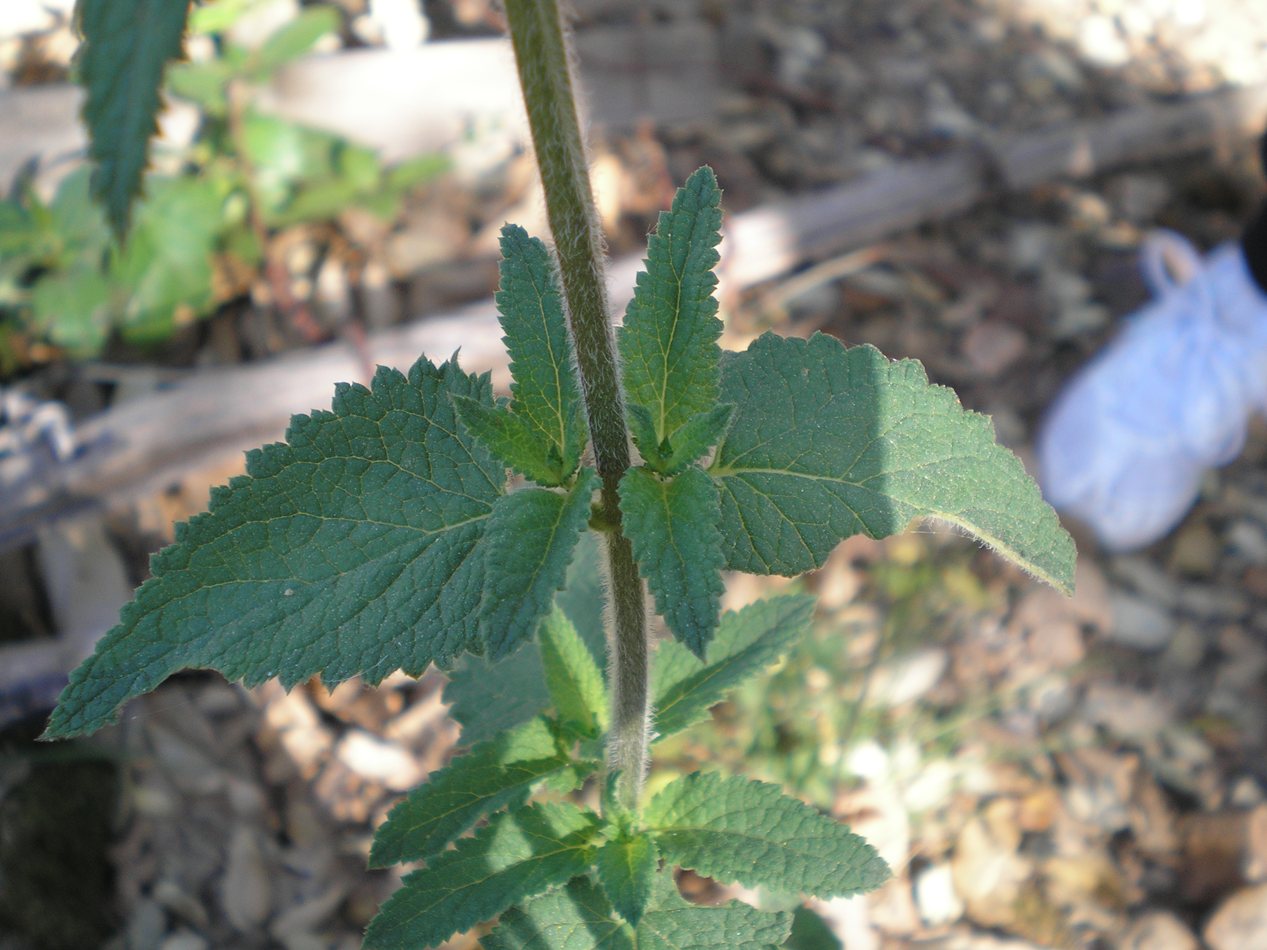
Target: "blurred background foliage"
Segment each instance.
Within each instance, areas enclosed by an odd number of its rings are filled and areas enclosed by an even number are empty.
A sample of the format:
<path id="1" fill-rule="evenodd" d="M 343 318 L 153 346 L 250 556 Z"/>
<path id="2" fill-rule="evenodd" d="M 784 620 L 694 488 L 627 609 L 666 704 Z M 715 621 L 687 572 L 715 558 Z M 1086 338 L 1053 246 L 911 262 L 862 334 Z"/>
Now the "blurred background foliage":
<path id="1" fill-rule="evenodd" d="M 42 198 L 29 180 L 18 183 L 9 199 L 0 201 L 0 377 L 62 354 L 76 360 L 96 357 L 114 333 L 130 344 L 152 345 L 246 291 L 262 271 L 268 271 L 270 238 L 278 232 L 299 225 L 334 221 L 343 210 L 357 206 L 389 222 L 397 216 L 405 193 L 444 172 L 448 162 L 440 155 L 426 155 L 386 167 L 373 151 L 338 136 L 266 114 L 254 108 L 254 93 L 285 65 L 306 54 L 340 28 L 341 16 L 332 6 L 309 6 L 252 49 L 233 41 L 229 29 L 253 7 L 255 0 L 225 0 L 192 10 L 190 32 L 213 55 L 168 69 L 166 93 L 198 108 L 197 132 L 190 144 L 176 149 L 158 140 L 159 163 L 172 171 L 149 173 L 132 232 L 122 247 L 112 236 L 101 210 L 88 197 L 89 169 L 78 167 L 64 177 L 49 201 Z"/>

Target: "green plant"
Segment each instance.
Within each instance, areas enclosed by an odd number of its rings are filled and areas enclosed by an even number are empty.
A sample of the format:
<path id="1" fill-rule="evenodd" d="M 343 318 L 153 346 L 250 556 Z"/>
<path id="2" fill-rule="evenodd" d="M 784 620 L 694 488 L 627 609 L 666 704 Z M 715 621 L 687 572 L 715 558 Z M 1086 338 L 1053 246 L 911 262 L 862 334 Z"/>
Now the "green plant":
<path id="1" fill-rule="evenodd" d="M 249 453 L 247 475 L 214 492 L 209 512 L 180 527 L 120 622 L 72 677 L 45 732 L 50 739 L 89 731 L 108 723 L 120 705 L 185 666 L 211 667 L 251 685 L 277 676 L 287 688 L 318 674 L 330 685 L 358 674 L 374 684 L 396 668 L 417 675 L 433 662 L 453 671 L 448 695 L 474 744 L 400 803 L 375 836 L 372 864 L 425 860 L 381 910 L 366 934 L 368 947 L 434 946 L 487 919 L 500 918 L 485 947 L 768 947 L 786 940 L 792 914 L 688 904 L 673 885 L 674 866 L 772 891 L 837 896 L 874 889 L 889 873 L 873 849 L 843 826 L 771 785 L 709 772 L 687 775 L 644 799 L 649 743 L 696 723 L 735 685 L 769 666 L 807 631 L 814 604 L 802 594 L 778 597 L 718 618 L 722 569 L 789 575 L 813 569 L 848 534 L 888 535 L 917 518 L 938 518 L 971 532 L 1037 576 L 1069 588 L 1073 545 L 1014 456 L 995 444 L 988 419 L 962 410 L 951 391 L 929 384 L 921 366 L 823 336 L 798 341 L 766 334 L 741 353 L 722 353 L 713 292 L 721 216 L 719 188 L 707 167 L 693 174 L 661 217 L 617 342 L 608 322 L 600 251 L 558 9 L 546 0 L 508 0 L 506 7 L 558 254 L 513 225 L 504 230 L 499 304 L 514 380 L 509 401 L 494 398 L 488 378 L 421 358 L 406 374 L 380 368 L 371 387 L 340 385 L 331 411 L 294 418 L 286 441 Z M 570 614 L 554 602 L 582 538 L 593 535 L 605 555 L 606 676 L 600 668 L 596 619 L 574 597 Z M 649 656 L 645 589 L 672 635 Z M 601 772 L 600 810 L 567 797 Z M 508 469 L 535 484 L 507 492 Z"/>
<path id="2" fill-rule="evenodd" d="M 100 86 L 118 70 L 141 70 L 149 57 L 165 55 L 161 37 L 134 49 L 127 40 L 134 35 L 126 22 L 117 27 L 112 45 L 88 44 L 79 68 L 90 91 L 87 116 L 95 120 L 92 152 L 100 164 L 93 177 L 105 207 L 89 199 L 89 169 L 77 169 L 67 177 L 47 204 L 29 187 L 16 200 L 0 201 L 0 328 L 30 340 L 45 340 L 76 358 L 95 357 L 113 332 L 132 344 L 149 344 L 167 338 L 177 327 L 210 313 L 238 288 L 217 286 L 215 258 L 234 258 L 237 270 L 265 267 L 279 299 L 287 297 L 288 275 L 268 258 L 270 232 L 299 224 L 333 219 L 347 207 L 360 206 L 387 220 L 395 216 L 405 192 L 445 169 L 443 156 L 424 156 L 386 169 L 372 151 L 329 133 L 259 112 L 252 105 L 255 89 L 338 27 L 334 8 L 313 6 L 274 32 L 255 50 L 233 43 L 228 30 L 252 5 L 248 2 L 223 2 L 193 10 L 189 31 L 214 43 L 218 54 L 202 61 L 177 63 L 168 70 L 166 91 L 199 107 L 201 118 L 198 139 L 181 159 L 179 174 L 148 174 L 146 192 L 133 214 L 131 198 L 145 164 L 122 146 L 129 136 L 152 127 L 153 118 L 100 95 Z M 0 369 L 20 364 L 17 341 L 0 338 Z M 97 4 L 84 5 L 84 30 L 97 23 Z M 137 182 L 125 190 L 119 179 L 134 174 Z M 127 228 L 126 244 L 113 237 Z M 153 21 L 162 36 L 162 16 Z"/>

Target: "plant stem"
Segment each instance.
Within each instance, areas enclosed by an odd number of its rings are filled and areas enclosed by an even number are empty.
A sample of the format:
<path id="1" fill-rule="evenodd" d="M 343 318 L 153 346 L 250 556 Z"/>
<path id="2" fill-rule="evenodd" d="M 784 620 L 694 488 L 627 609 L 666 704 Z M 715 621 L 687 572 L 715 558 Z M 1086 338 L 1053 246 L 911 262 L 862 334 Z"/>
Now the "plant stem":
<path id="1" fill-rule="evenodd" d="M 597 469 L 602 482 L 601 505 L 604 519 L 615 528 L 605 533 L 610 584 L 609 682 L 612 698 L 609 767 L 620 771 L 617 799 L 626 808 L 635 809 L 646 769 L 648 729 L 648 655 L 645 599 L 631 545 L 620 529 L 618 484 L 630 464 L 629 438 L 605 287 L 604 258 L 570 72 L 572 55 L 557 0 L 505 0 L 505 8 L 545 195 L 547 213 L 555 243 Z"/>

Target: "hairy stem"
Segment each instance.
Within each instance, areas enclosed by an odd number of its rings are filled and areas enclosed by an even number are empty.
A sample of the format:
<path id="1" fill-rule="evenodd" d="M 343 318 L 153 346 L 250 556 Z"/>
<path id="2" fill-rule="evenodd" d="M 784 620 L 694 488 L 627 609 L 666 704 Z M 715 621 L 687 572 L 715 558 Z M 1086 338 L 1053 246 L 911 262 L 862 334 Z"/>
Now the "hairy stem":
<path id="1" fill-rule="evenodd" d="M 620 771 L 618 798 L 623 806 L 634 809 L 642 786 L 647 756 L 648 678 L 647 621 L 642 586 L 630 544 L 619 528 L 618 483 L 630 464 L 629 439 L 612 330 L 609 319 L 604 274 L 604 258 L 570 72 L 571 53 L 557 0 L 505 0 L 505 8 L 545 194 L 547 212 L 556 248 L 596 464 L 602 482 L 601 503 L 604 520 L 615 528 L 604 533 L 610 577 L 611 635 L 609 645 L 609 682 L 612 693 L 612 723 L 609 744 L 609 766 Z"/>

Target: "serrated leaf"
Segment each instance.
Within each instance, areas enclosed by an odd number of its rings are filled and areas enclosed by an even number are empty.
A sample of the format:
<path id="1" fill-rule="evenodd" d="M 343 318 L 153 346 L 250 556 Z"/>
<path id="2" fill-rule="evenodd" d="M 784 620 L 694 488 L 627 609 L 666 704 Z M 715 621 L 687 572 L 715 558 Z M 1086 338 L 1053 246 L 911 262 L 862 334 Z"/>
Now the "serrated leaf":
<path id="1" fill-rule="evenodd" d="M 712 447 L 719 443 L 731 424 L 735 407 L 731 404 L 720 404 L 684 423 L 670 438 L 670 453 L 663 459 L 659 471 L 667 475 L 675 475 L 703 457 Z"/>
<path id="2" fill-rule="evenodd" d="M 543 718 L 536 718 L 488 742 L 480 743 L 435 772 L 394 807 L 375 834 L 369 861 L 371 868 L 430 858 L 488 813 L 521 803 L 533 784 L 567 767 L 571 761 L 567 744 L 556 727 Z"/>
<path id="3" fill-rule="evenodd" d="M 535 644 L 530 644 L 500 661 L 465 654 L 448 673 L 449 681 L 444 690 L 444 702 L 451 704 L 450 713 L 462 726 L 462 742 L 468 744 L 490 739 L 544 711 L 551 704 L 539 650 Z M 598 540 L 591 531 L 582 534 L 562 592 L 555 599 L 573 622 L 597 664 L 604 657 L 605 643 L 598 562 L 600 555 Z"/>
<path id="4" fill-rule="evenodd" d="M 719 906 L 701 906 L 692 904 L 683 899 L 674 882 L 671 870 L 667 869 L 656 875 L 652 903 L 637 929 L 637 950 L 770 950 L 782 945 L 790 932 L 791 914 L 785 912 L 769 913 L 734 900 Z"/>
<path id="5" fill-rule="evenodd" d="M 653 840 L 647 834 L 636 833 L 619 836 L 608 841 L 599 849 L 595 864 L 598 881 L 612 906 L 623 918 L 636 927 L 641 919 L 649 901 L 658 863 L 658 854 Z"/>
<path id="6" fill-rule="evenodd" d="M 90 136 L 89 154 L 95 163 L 92 192 L 102 201 L 112 228 L 119 236 L 127 231 L 133 199 L 138 195 L 161 100 L 160 90 L 165 64 L 179 57 L 189 4 L 167 0 L 80 0 L 75 10 L 84 40 L 78 58 L 80 81 L 87 91 L 82 114 Z"/>
<path id="7" fill-rule="evenodd" d="M 543 621 L 537 632 L 546 681 L 552 703 L 561 721 L 575 725 L 581 729 L 583 735 L 592 738 L 607 730 L 608 702 L 602 671 L 567 615 L 556 605 Z"/>
<path id="8" fill-rule="evenodd" d="M 482 941 L 485 950 L 709 950 L 772 950 L 782 944 L 790 931 L 791 915 L 787 913 L 766 913 L 735 901 L 719 906 L 697 906 L 684 901 L 674 884 L 672 873 L 668 870 L 655 874 L 652 901 L 636 929 L 613 915 L 612 907 L 601 891 L 587 876 L 575 879 L 565 887 L 534 898 L 504 914 L 495 930 Z"/>
<path id="9" fill-rule="evenodd" d="M 485 950 L 636 950 L 635 935 L 630 925 L 614 916 L 611 906 L 602 892 L 588 877 L 578 877 L 563 887 L 538 896 L 505 912 L 494 930 L 480 942 Z"/>
<path id="10" fill-rule="evenodd" d="M 792 594 L 761 601 L 722 617 L 715 637 L 709 645 L 704 663 L 674 641 L 664 641 L 657 648 L 653 662 L 652 680 L 655 736 L 662 739 L 706 718 L 710 708 L 746 679 L 773 664 L 810 630 L 814 603 L 812 596 Z"/>
<path id="11" fill-rule="evenodd" d="M 846 827 L 799 801 L 786 796 L 776 786 L 735 776 L 724 777 L 714 773 L 693 773 L 671 783 L 653 798 L 644 812 L 645 829 L 653 833 L 663 859 L 725 882 L 737 882 L 750 887 L 762 886 L 786 893 L 803 893 L 821 897 L 847 896 L 875 889 L 889 877 L 888 868 L 872 847 Z"/>
<path id="12" fill-rule="evenodd" d="M 1016 457 L 996 443 L 989 418 L 963 409 L 951 389 L 930 384 L 920 363 L 909 359 L 891 363 L 870 345 L 846 349 L 837 339 L 817 333 L 807 341 L 765 334 L 741 354 L 728 354 L 722 365 L 722 401 L 736 403 L 736 415 L 710 469 L 720 489 L 726 567 L 755 573 L 792 575 L 819 567 L 841 539 L 860 533 L 879 538 L 905 529 L 913 519 L 930 518 L 962 528 L 1035 576 L 1065 591 L 1071 590 L 1075 554 L 1072 541 Z"/>
<path id="13" fill-rule="evenodd" d="M 564 315 L 563 300 L 553 262 L 543 241 L 530 237 L 520 226 L 508 225 L 502 229 L 500 243 L 502 255 L 499 288 L 495 298 L 509 356 L 512 376 L 512 412 L 523 417 L 558 454 L 565 478 L 576 469 L 587 437 L 578 382 L 573 364 L 572 349 Z"/>
<path id="14" fill-rule="evenodd" d="M 730 404 L 718 405 L 693 417 L 685 423 L 670 437 L 657 443 L 654 431 L 654 424 L 650 414 L 644 407 L 631 403 L 628 407 L 631 434 L 647 467 L 663 475 L 676 475 L 701 458 L 723 437 L 733 417 L 734 406 Z"/>
<path id="15" fill-rule="evenodd" d="M 691 468 L 670 479 L 661 478 L 644 468 L 631 468 L 621 480 L 619 492 L 624 532 L 631 542 L 640 571 L 654 596 L 657 609 L 676 638 L 696 654 L 701 656 L 717 625 L 719 595 L 723 592 L 721 538 L 717 525 L 720 517 L 718 491 L 709 477 L 699 468 Z"/>
<path id="16" fill-rule="evenodd" d="M 542 485 L 557 486 L 564 480 L 563 459 L 556 454 L 552 459 L 548 455 L 549 443 L 543 440 L 540 433 L 522 416 L 497 406 L 489 406 L 470 399 L 455 398 L 454 405 L 463 426 L 507 467 Z"/>
<path id="17" fill-rule="evenodd" d="M 525 489 L 504 497 L 495 508 L 488 528 L 486 577 L 479 613 L 479 634 L 490 659 L 498 659 L 512 652 L 533 635 L 563 583 L 580 533 L 585 530 L 590 513 L 591 497 L 599 482 L 593 468 L 580 471 L 573 489 L 565 493 L 543 488 Z"/>
<path id="18" fill-rule="evenodd" d="M 695 171 L 676 195 L 669 212 L 661 213 L 655 234 L 649 240 L 646 270 L 637 275 L 636 289 L 618 336 L 627 401 L 645 408 L 651 416 L 657 446 L 697 414 L 711 410 L 718 401 L 718 340 L 723 326 L 716 316 L 717 304 L 712 295 L 717 283 L 713 270 L 719 259 L 716 247 L 720 240 L 721 194 L 712 170 L 706 166 Z"/>
<path id="19" fill-rule="evenodd" d="M 600 820 L 592 813 L 568 803 L 540 803 L 509 813 L 499 814 L 471 838 L 461 839 L 454 849 L 437 855 L 425 869 L 406 875 L 401 888 L 389 898 L 369 925 L 364 945 L 369 950 L 387 950 L 432 947 L 519 902 L 585 872 L 593 859 Z"/>
<path id="20" fill-rule="evenodd" d="M 151 559 L 152 574 L 92 656 L 73 672 L 44 736 L 51 739 L 94 730 L 110 721 L 121 703 L 152 688 L 182 667 L 212 668 L 252 686 L 275 676 L 288 688 L 319 673 L 330 687 L 358 673 L 374 684 L 398 667 L 416 676 L 433 660 L 453 656 L 472 643 L 486 578 L 483 538 L 502 489 L 504 470 L 479 447 L 459 437 L 449 395 L 453 392 L 492 401 L 489 378 L 466 375 L 452 362 L 437 367 L 421 358 L 406 375 L 380 367 L 371 388 L 343 384 L 336 388 L 333 410 L 293 418 L 287 440 L 247 453 L 247 474 L 212 492 L 210 510 L 176 529 L 176 542 Z"/>

